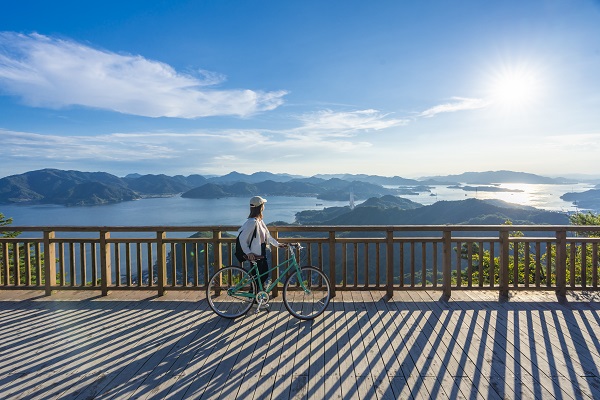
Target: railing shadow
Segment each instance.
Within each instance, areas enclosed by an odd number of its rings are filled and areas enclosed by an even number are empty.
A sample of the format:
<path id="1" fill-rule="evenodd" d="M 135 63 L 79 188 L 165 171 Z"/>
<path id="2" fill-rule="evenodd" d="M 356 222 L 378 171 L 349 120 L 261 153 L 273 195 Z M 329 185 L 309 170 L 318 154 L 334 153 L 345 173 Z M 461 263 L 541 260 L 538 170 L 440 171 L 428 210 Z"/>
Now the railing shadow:
<path id="1" fill-rule="evenodd" d="M 600 390 L 600 305 L 592 302 L 544 301 L 525 295 L 503 300 L 472 291 L 456 299 L 439 298 L 436 293 L 414 292 L 395 293 L 390 300 L 378 292 L 338 292 L 325 314 L 313 322 L 302 322 L 291 317 L 278 298 L 272 302 L 271 310 L 233 320 L 220 319 L 209 310 L 205 300 L 149 298 L 135 301 L 119 301 L 104 297 L 80 300 L 50 301 L 34 297 L 17 301 L 0 301 L 0 391 L 10 398 L 92 398 L 96 397 L 169 398 L 245 398 L 267 394 L 273 398 L 307 397 L 312 398 L 407 398 L 411 397 L 558 398 L 594 397 Z"/>

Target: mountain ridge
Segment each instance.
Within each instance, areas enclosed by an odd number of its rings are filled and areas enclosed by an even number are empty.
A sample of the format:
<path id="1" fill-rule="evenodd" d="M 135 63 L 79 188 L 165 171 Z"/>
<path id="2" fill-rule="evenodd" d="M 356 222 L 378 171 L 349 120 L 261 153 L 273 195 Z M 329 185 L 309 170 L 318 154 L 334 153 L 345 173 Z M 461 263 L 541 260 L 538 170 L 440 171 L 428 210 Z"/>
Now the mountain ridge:
<path id="1" fill-rule="evenodd" d="M 504 170 L 498 170 L 500 171 L 467 172 L 457 175 L 435 176 L 423 177 L 422 180 L 438 181 L 442 180 L 447 181 L 464 182 L 470 184 L 483 184 L 506 183 L 548 184 L 567 184 L 576 183 L 576 180 L 559 177 L 560 178 L 551 178 L 529 173 Z"/>
<path id="2" fill-rule="evenodd" d="M 424 180 L 407 179 L 397 176 L 389 177 L 361 174 L 325 174 L 308 177 L 286 174 L 276 174 L 263 171 L 248 175 L 233 171 L 229 174 L 218 177 L 205 177 L 199 174 L 170 176 L 163 174 L 149 174 L 143 175 L 135 173 L 120 177 L 104 172 L 88 172 L 53 169 L 48 168 L 0 178 L 0 203 L 50 204 L 69 205 L 95 205 L 134 200 L 146 197 L 167 196 L 182 194 L 191 198 L 215 198 L 233 196 L 263 195 L 300 196 L 312 196 L 325 200 L 348 200 L 351 192 L 358 199 L 366 199 L 374 196 L 412 194 L 429 190 L 427 184 L 447 184 L 452 179 L 465 179 L 478 183 L 493 184 L 492 180 L 499 181 L 509 180 L 513 183 L 519 180 L 537 183 L 550 183 L 559 184 L 566 183 L 560 178 L 549 178 L 527 173 L 508 171 L 490 171 L 479 173 L 472 172 L 456 175 L 431 177 Z"/>
<path id="3" fill-rule="evenodd" d="M 304 225 L 429 225 L 462 224 L 484 225 L 491 224 L 502 224 L 509 220 L 516 224 L 552 224 L 559 225 L 568 224 L 568 216 L 561 213 L 537 209 L 533 207 L 523 207 L 498 200 L 490 200 L 466 199 L 468 200 L 440 201 L 430 205 L 412 208 L 399 207 L 356 207 L 353 211 L 346 207 L 337 207 L 330 210 L 304 211 L 296 214 L 297 222 Z"/>

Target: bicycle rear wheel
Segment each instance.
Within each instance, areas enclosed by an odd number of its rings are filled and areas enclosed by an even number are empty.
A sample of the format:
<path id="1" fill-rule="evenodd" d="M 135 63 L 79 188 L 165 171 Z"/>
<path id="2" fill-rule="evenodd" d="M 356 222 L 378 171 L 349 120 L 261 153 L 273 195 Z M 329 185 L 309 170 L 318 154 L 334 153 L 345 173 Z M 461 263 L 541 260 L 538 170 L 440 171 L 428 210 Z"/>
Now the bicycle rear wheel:
<path id="1" fill-rule="evenodd" d="M 206 294 L 207 300 L 210 307 L 214 312 L 222 317 L 232 319 L 240 316 L 244 314 L 251 308 L 256 292 L 256 285 L 253 279 L 247 271 L 242 268 L 234 266 L 228 266 L 217 271 L 210 279 L 207 285 Z M 247 295 L 252 293 L 252 297 Z"/>
<path id="2" fill-rule="evenodd" d="M 303 320 L 311 320 L 323 313 L 329 303 L 331 296 L 331 292 L 330 283 L 326 275 L 320 270 L 312 266 L 301 267 L 299 274 L 300 280 L 298 278 L 298 274 L 294 272 L 285 280 L 283 291 L 283 301 L 286 308 L 294 317 Z M 300 281 L 302 281 L 306 290 L 300 285 Z"/>

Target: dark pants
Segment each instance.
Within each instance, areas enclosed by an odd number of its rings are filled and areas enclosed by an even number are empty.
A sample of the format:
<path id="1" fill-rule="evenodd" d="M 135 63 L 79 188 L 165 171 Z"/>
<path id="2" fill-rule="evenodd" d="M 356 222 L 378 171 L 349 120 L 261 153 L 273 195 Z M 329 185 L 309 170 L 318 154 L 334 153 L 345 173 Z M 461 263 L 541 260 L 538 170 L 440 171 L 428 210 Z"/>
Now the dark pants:
<path id="1" fill-rule="evenodd" d="M 269 268 L 267 259 L 266 248 L 266 244 L 262 244 L 261 247 L 261 256 L 264 257 L 258 260 L 257 261 L 258 272 L 262 275 L 261 278 L 260 277 L 263 286 L 263 290 L 265 287 L 265 283 L 269 278 L 268 274 L 265 272 L 267 272 Z M 261 290 L 260 289 L 257 284 L 257 290 Z"/>

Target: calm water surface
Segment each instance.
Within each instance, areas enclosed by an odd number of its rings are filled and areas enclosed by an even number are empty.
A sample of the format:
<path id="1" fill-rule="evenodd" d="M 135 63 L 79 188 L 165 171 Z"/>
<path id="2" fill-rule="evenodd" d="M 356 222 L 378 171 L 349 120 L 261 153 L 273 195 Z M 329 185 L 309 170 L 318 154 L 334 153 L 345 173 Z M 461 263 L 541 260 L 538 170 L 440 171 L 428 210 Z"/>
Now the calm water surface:
<path id="1" fill-rule="evenodd" d="M 249 211 L 248 198 L 200 199 L 188 199 L 177 196 L 165 198 L 151 198 L 108 205 L 95 206 L 68 207 L 52 205 L 0 205 L 0 211 L 7 217 L 12 217 L 14 226 L 74 226 L 159 226 L 166 225 L 175 226 L 224 225 L 241 225 L 247 217 Z M 320 208 L 347 205 L 347 202 L 324 201 L 308 197 L 269 197 L 265 211 L 265 219 L 267 223 L 277 221 L 294 222 L 296 212 Z"/>
<path id="2" fill-rule="evenodd" d="M 13 226 L 55 226 L 60 225 L 81 226 L 157 226 L 238 225 L 242 224 L 248 213 L 248 198 L 200 199 L 188 199 L 177 196 L 165 198 L 152 198 L 100 206 L 70 207 L 51 205 L 0 205 L 0 211 L 7 217 L 13 217 Z M 489 199 L 500 199 L 505 201 L 544 209 L 567 212 L 577 211 L 575 205 L 560 199 L 561 195 L 567 192 L 581 192 L 594 187 L 588 184 L 557 185 L 503 184 L 499 187 L 523 190 L 517 193 L 507 192 L 470 192 L 448 188 L 444 185 L 434 186 L 430 192 L 404 197 L 416 202 L 426 205 L 443 200 L 462 200 L 470 198 Z M 266 205 L 265 218 L 267 223 L 276 221 L 295 222 L 295 213 L 305 210 L 316 210 L 334 206 L 346 206 L 349 202 L 322 201 L 312 197 L 282 197 L 270 196 Z"/>

